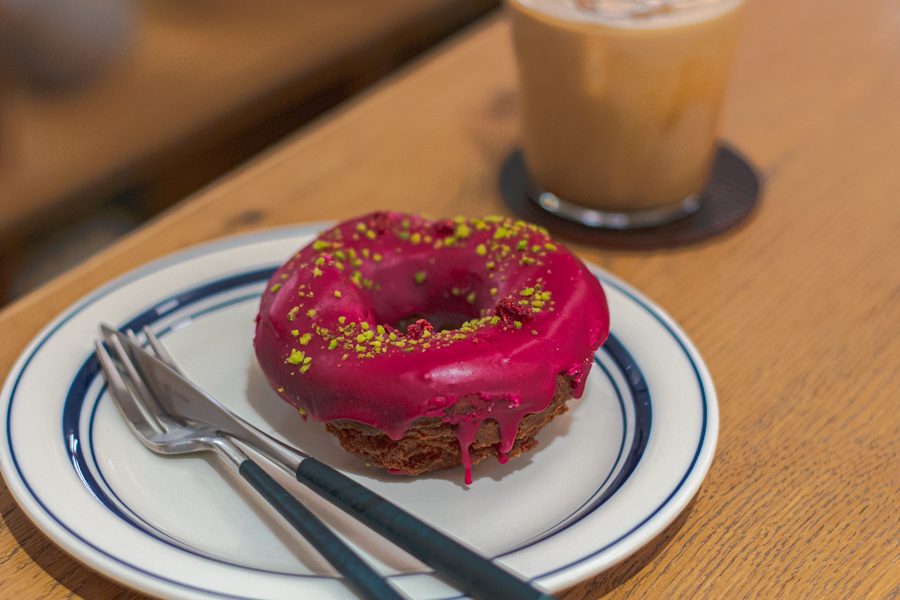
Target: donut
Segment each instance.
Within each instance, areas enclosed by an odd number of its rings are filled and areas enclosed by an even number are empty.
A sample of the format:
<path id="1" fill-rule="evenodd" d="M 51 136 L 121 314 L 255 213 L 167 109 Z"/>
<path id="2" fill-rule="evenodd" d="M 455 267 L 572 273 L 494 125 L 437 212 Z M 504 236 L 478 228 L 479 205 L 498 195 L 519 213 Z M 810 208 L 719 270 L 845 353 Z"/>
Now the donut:
<path id="1" fill-rule="evenodd" d="M 412 475 L 462 465 L 469 485 L 472 465 L 491 455 L 503 462 L 535 447 L 538 430 L 566 409 L 566 400 L 581 397 L 594 355 L 609 333 L 609 314 L 602 286 L 581 261 L 550 238 L 545 228 L 495 215 L 479 219 L 432 220 L 406 213 L 376 212 L 338 224 L 323 232 L 274 272 L 262 296 L 254 343 L 257 359 L 272 388 L 304 416 L 325 423 L 344 448 L 377 467 Z"/>

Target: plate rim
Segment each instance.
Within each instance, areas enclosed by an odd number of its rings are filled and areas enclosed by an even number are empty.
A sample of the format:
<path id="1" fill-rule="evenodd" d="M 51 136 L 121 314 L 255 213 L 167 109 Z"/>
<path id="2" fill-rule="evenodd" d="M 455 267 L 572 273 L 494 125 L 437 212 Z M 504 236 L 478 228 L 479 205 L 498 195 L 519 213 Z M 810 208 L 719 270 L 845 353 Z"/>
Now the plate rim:
<path id="1" fill-rule="evenodd" d="M 717 395 L 707 367 L 694 343 L 667 312 L 635 288 L 609 272 L 591 263 L 586 263 L 594 274 L 608 281 L 659 321 L 683 349 L 697 377 L 704 399 L 707 419 L 693 463 L 680 483 L 653 514 L 620 538 L 580 559 L 556 570 L 533 577 L 529 580 L 551 590 L 562 589 L 613 566 L 647 543 L 675 519 L 694 496 L 705 478 L 713 459 L 718 436 L 719 418 Z M 65 323 L 98 299 L 133 282 L 175 265 L 237 247 L 314 234 L 317 230 L 330 226 L 330 221 L 274 228 L 217 239 L 173 252 L 127 272 L 86 294 L 68 306 L 40 331 L 22 351 L 9 373 L 0 392 L 0 400 L 6 421 L 2 434 L 6 446 L 12 449 L 10 432 L 9 403 L 29 362 L 41 348 Z M 116 575 L 121 565 L 54 521 L 46 508 L 32 506 L 32 502 L 38 502 L 4 451 L 0 456 L 0 466 L 8 488 L 18 504 L 38 528 L 80 562 L 91 567 L 104 564 L 103 573 L 129 587 L 135 584 Z M 619 552 L 599 570 L 591 565 L 610 548 Z M 142 571 L 139 567 L 128 566 L 139 573 L 159 577 L 156 573 Z M 141 586 L 142 591 L 155 594 L 153 586 Z M 200 597 L 209 597 L 209 590 L 199 590 Z M 240 267 L 235 272 L 248 272 L 249 267 Z M 229 270 L 225 269 L 218 275 L 226 277 Z M 15 472 L 14 482 L 10 482 L 10 472 Z M 184 589 L 184 582 L 172 582 Z M 91 555 L 92 562 L 85 560 L 84 555 Z M 216 592 L 217 597 L 230 597 Z"/>

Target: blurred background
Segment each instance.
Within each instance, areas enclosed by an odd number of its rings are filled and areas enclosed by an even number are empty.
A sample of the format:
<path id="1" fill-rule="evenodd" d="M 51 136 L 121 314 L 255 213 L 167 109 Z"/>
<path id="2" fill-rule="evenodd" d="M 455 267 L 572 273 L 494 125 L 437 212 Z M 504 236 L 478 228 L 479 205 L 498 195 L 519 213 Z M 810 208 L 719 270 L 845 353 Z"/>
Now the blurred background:
<path id="1" fill-rule="evenodd" d="M 0 307 L 80 263 L 147 220 L 324 113 L 347 100 L 499 5 L 497 0 L 119 0 L 0 0 Z"/>

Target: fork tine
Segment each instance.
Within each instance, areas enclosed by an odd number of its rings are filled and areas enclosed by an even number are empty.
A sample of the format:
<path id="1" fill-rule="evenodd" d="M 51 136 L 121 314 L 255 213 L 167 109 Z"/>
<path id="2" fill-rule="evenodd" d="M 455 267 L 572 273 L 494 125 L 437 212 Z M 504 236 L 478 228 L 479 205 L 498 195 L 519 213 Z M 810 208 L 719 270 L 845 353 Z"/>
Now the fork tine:
<path id="1" fill-rule="evenodd" d="M 160 430 L 164 432 L 170 428 L 167 413 L 159 403 L 155 396 L 147 387 L 130 358 L 130 357 L 118 338 L 112 337 L 109 342 L 134 389 L 143 407 Z"/>
<path id="2" fill-rule="evenodd" d="M 147 444 L 150 437 L 158 433 L 151 422 L 140 408 L 131 390 L 125 382 L 114 361 L 100 340 L 95 342 L 97 356 L 102 370 L 110 388 L 110 396 L 129 427 L 141 441 Z"/>
<path id="3" fill-rule="evenodd" d="M 177 364 L 174 359 L 149 326 L 145 326 L 142 330 L 146 337 L 149 344 L 159 359 L 170 367 L 179 374 L 183 376 L 186 375 L 184 373 Z"/>

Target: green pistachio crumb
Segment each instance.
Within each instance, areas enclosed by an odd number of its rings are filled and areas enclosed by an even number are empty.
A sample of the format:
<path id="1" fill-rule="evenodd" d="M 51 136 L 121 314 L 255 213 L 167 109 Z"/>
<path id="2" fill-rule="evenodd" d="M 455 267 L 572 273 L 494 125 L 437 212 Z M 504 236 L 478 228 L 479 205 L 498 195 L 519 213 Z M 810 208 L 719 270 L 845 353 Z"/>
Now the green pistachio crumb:
<path id="1" fill-rule="evenodd" d="M 301 364 L 305 356 L 303 352 L 293 348 L 291 355 L 288 357 L 287 362 L 296 365 Z"/>
<path id="2" fill-rule="evenodd" d="M 360 326 L 364 331 L 367 331 L 369 329 L 369 325 L 368 322 L 362 322 L 361 321 Z"/>
<path id="3" fill-rule="evenodd" d="M 467 295 L 466 299 L 469 304 L 474 304 L 476 299 L 476 294 L 475 292 L 471 292 L 471 293 Z"/>
<path id="4" fill-rule="evenodd" d="M 420 271 L 415 274 L 415 279 L 416 283 L 420 284 L 424 283 L 424 282 L 426 278 L 426 274 L 424 271 Z"/>
<path id="5" fill-rule="evenodd" d="M 344 316 L 340 316 L 338 319 L 338 320 L 340 324 L 344 324 L 346 321 L 346 317 Z"/>
<path id="6" fill-rule="evenodd" d="M 522 323 L 518 321 L 516 321 L 514 322 L 516 329 L 521 329 L 522 327 Z"/>
<path id="7" fill-rule="evenodd" d="M 544 243 L 544 248 L 550 251 L 554 251 L 557 250 L 557 246 L 551 243 Z"/>
<path id="8" fill-rule="evenodd" d="M 320 240 L 318 240 L 314 242 L 313 246 L 314 250 L 319 251 L 324 250 L 330 247 L 331 244 L 327 242 Z"/>
<path id="9" fill-rule="evenodd" d="M 378 325 L 376 328 L 377 333 L 380 335 L 384 335 L 386 332 L 385 328 L 381 325 Z"/>
<path id="10" fill-rule="evenodd" d="M 498 316 L 493 316 L 490 321 L 491 325 L 495 325 L 499 323 L 500 321 L 500 317 Z"/>
<path id="11" fill-rule="evenodd" d="M 299 336 L 299 330 L 294 330 L 291 332 L 292 336 L 296 337 Z"/>
<path id="12" fill-rule="evenodd" d="M 336 339 L 332 339 L 329 344 L 328 349 L 331 350 L 335 349 L 338 345 L 338 341 Z"/>
<path id="13" fill-rule="evenodd" d="M 520 295 L 525 297 L 532 296 L 534 293 L 534 288 L 530 287 L 520 291 Z"/>
<path id="14" fill-rule="evenodd" d="M 299 406 L 298 410 L 301 415 L 306 415 L 307 413 L 307 412 L 304 408 L 300 407 Z"/>
<path id="15" fill-rule="evenodd" d="M 376 238 L 376 234 L 374 231 L 370 230 L 366 231 L 366 237 L 373 240 Z"/>
<path id="16" fill-rule="evenodd" d="M 341 296 L 341 292 L 337 290 L 335 290 L 334 295 L 336 298 L 340 298 Z"/>
<path id="17" fill-rule="evenodd" d="M 486 268 L 489 270 L 493 270 L 495 267 L 495 263 L 492 261 L 491 261 L 486 264 Z"/>
<path id="18" fill-rule="evenodd" d="M 294 306 L 289 312 L 287 316 L 288 321 L 293 321 L 299 311 L 299 306 Z"/>
<path id="19" fill-rule="evenodd" d="M 301 374 L 304 374 L 310 369 L 311 365 L 309 364 L 304 364 L 299 370 Z"/>
<path id="20" fill-rule="evenodd" d="M 519 251 L 524 251 L 527 247 L 527 241 L 525 240 L 520 240 L 517 244 L 516 249 Z"/>
<path id="21" fill-rule="evenodd" d="M 300 339 L 300 344 L 306 346 L 304 345 L 308 345 L 309 342 L 312 338 L 311 334 L 307 333 L 305 333 Z"/>
<path id="22" fill-rule="evenodd" d="M 315 316 L 316 315 L 316 311 L 315 309 L 311 309 L 306 312 L 307 316 L 311 318 Z"/>
<path id="23" fill-rule="evenodd" d="M 271 291 L 273 293 L 275 293 L 279 291 L 282 286 L 282 284 L 280 283 L 276 283 L 276 284 L 272 286 Z"/>
<path id="24" fill-rule="evenodd" d="M 483 244 L 479 244 L 476 248 L 476 252 L 479 256 L 483 256 L 487 254 L 487 249 L 485 245 Z"/>
<path id="25" fill-rule="evenodd" d="M 320 276 L 324 273 L 317 267 L 315 267 L 313 271 L 314 278 L 315 277 Z"/>

